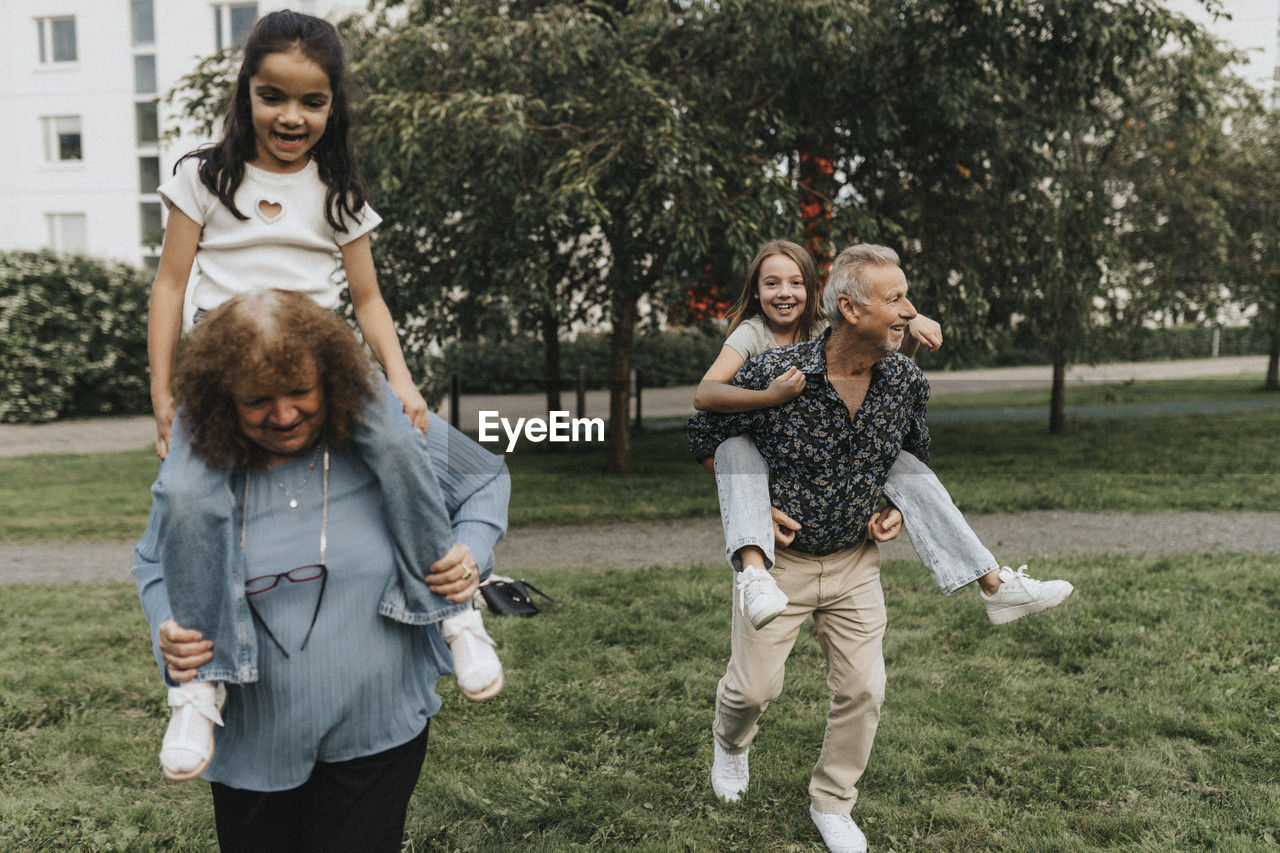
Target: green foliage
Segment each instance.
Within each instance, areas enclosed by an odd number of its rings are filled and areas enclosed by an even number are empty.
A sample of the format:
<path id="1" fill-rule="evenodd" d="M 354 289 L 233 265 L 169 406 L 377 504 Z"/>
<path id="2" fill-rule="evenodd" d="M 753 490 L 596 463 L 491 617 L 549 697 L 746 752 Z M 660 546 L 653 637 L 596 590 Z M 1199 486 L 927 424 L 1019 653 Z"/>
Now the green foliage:
<path id="1" fill-rule="evenodd" d="M 973 592 L 943 598 L 917 563 L 891 562 L 881 572 L 890 621 L 884 644 L 889 683 L 874 748 L 854 813 L 876 850 L 944 851 L 1273 850 L 1280 835 L 1279 657 L 1272 638 L 1280 607 L 1269 556 L 1183 555 L 1149 560 L 1111 556 L 1038 562 L 1037 574 L 1074 581 L 1079 591 L 1058 610 L 999 628 L 990 627 Z M 765 714 L 751 753 L 751 785 L 740 805 L 717 804 L 708 783 L 712 697 L 728 656 L 730 592 L 727 569 L 719 565 L 656 570 L 539 573 L 533 581 L 567 604 L 529 619 L 486 619 L 506 667 L 507 687 L 494 702 L 469 703 L 444 679 L 427 759 L 409 808 L 406 849 L 450 851 L 687 850 L 812 850 L 821 846 L 807 813 L 807 782 L 821 744 L 828 697 L 823 653 L 809 631 L 802 631 L 789 660 L 784 692 Z M 163 784 L 154 759 L 166 719 L 162 690 L 132 586 L 0 587 L 0 720 L 0 850 L 209 850 L 215 845 L 207 784 Z"/>
<path id="2" fill-rule="evenodd" d="M 531 333 L 544 340 L 543 377 L 561 375 L 563 329 L 581 320 L 608 325 L 614 408 L 622 413 L 640 305 L 658 312 L 692 294 L 730 294 L 755 247 L 764 237 L 808 235 L 820 252 L 859 241 L 889 242 L 903 253 L 918 303 L 941 320 L 958 361 L 978 363 L 1001 347 L 1040 348 L 1056 363 L 1091 360 L 1151 316 L 1170 322 L 1211 322 L 1224 299 L 1257 305 L 1260 326 L 1275 328 L 1266 228 L 1241 227 L 1255 186 L 1270 198 L 1273 131 L 1244 134 L 1253 147 L 1235 145 L 1223 119 L 1254 129 L 1262 122 L 1224 53 L 1202 30 L 1154 0 L 1061 2 L 1018 0 L 753 0 L 605 3 L 416 0 L 374 3 L 371 15 L 347 23 L 361 124 L 356 146 L 385 222 L 376 235 L 379 273 L 411 362 L 422 363 L 438 342 Z M 213 59 L 187 81 L 193 112 L 211 116 L 226 67 Z"/>
<path id="3" fill-rule="evenodd" d="M 146 333 L 147 306 L 150 281 L 144 273 L 123 264 L 43 252 L 0 252 L 0 422 L 43 422 L 65 417 L 145 412 L 149 397 Z"/>
<path id="4" fill-rule="evenodd" d="M 1218 356 L 1264 355 L 1268 350 L 1268 331 L 1256 325 L 1214 328 L 1210 325 L 1183 325 L 1162 328 L 1140 327 L 1135 329 L 1110 327 L 1097 332 L 1092 346 L 1093 360 L 1100 363 L 1205 358 L 1215 355 L 1213 346 L 1215 331 L 1218 335 Z M 1024 328 L 1001 333 L 992 332 L 982 346 L 974 346 L 971 339 L 955 345 L 949 339 L 938 353 L 917 354 L 918 360 L 927 367 L 941 366 L 950 369 L 997 366 L 1039 365 L 1052 363 L 1052 354 L 1046 343 Z"/>
<path id="5" fill-rule="evenodd" d="M 459 4 L 410 3 L 396 16 L 381 3 L 372 17 L 349 27 L 355 74 L 368 94 L 360 106 L 363 122 L 357 144 L 386 222 L 379 230 L 380 273 L 394 316 L 415 318 L 406 328 L 407 348 L 414 354 L 432 337 L 473 334 L 498 319 L 502 331 L 535 329 L 546 342 L 546 376 L 560 373 L 557 334 L 571 321 L 595 315 L 611 326 L 610 379 L 612 408 L 625 411 L 633 338 L 642 300 L 659 309 L 703 275 L 709 258 L 749 256 L 762 238 L 794 229 L 794 201 L 785 177 L 772 167 L 773 93 L 763 88 L 744 101 L 733 80 L 756 35 L 736 28 L 736 13 L 752 4 L 638 2 L 626 4 L 518 3 L 471 0 Z M 611 456 L 620 469 L 630 464 L 626 431 L 611 430 Z"/>
<path id="6" fill-rule="evenodd" d="M 1230 218 L 1230 232 L 1235 239 L 1230 242 L 1230 260 L 1233 266 L 1232 290 L 1257 307 L 1254 323 L 1268 338 L 1269 360 L 1266 383 L 1269 390 L 1280 390 L 1280 217 L 1280 180 L 1275 167 L 1280 151 L 1280 111 L 1265 112 L 1257 109 L 1239 111 L 1229 138 L 1230 150 L 1226 166 L 1230 179 L 1221 190 Z"/>
<path id="7" fill-rule="evenodd" d="M 164 136 L 169 139 L 179 138 L 184 130 L 200 137 L 218 138 L 230 101 L 236 77 L 242 58 L 240 47 L 230 47 L 201 59 L 191 73 L 180 78 L 174 89 L 165 95 L 165 103 L 176 110 L 178 126 L 165 129 Z"/>
<path id="8" fill-rule="evenodd" d="M 492 394 L 535 393 L 542 391 L 545 385 L 543 342 L 531 337 L 518 336 L 505 340 L 454 341 L 446 347 L 431 369 L 432 376 L 444 382 L 453 372 L 458 374 L 462 393 Z M 635 339 L 634 366 L 643 387 L 666 387 L 697 383 L 723 346 L 723 334 L 691 330 L 643 333 Z M 608 388 L 610 352 L 607 336 L 582 333 L 574 340 L 561 343 L 559 384 L 565 391 L 576 388 L 580 365 L 584 370 L 586 388 L 591 389 Z"/>

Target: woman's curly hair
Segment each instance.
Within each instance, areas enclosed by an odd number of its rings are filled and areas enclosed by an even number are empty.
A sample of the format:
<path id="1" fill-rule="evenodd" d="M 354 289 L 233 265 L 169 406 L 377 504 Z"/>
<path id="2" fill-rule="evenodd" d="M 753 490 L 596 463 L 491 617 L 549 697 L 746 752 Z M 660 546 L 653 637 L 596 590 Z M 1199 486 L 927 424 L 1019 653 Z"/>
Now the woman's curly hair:
<path id="1" fill-rule="evenodd" d="M 193 451 L 212 468 L 257 464 L 263 451 L 243 434 L 233 396 L 237 389 L 290 389 L 306 378 L 309 366 L 314 363 L 324 395 L 326 412 L 320 440 L 335 446 L 345 443 L 360 423 L 364 405 L 375 396 L 375 374 L 372 364 L 350 329 L 339 317 L 315 304 L 309 297 L 290 291 L 272 290 L 235 297 L 207 314 L 190 335 L 177 357 L 173 385 L 174 395 L 191 430 Z"/>

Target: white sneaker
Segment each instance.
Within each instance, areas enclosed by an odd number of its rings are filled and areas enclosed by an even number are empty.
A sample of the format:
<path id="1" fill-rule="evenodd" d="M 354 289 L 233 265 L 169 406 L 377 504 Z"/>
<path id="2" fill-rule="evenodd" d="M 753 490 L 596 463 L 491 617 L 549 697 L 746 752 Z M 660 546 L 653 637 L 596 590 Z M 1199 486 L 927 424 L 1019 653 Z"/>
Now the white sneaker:
<path id="1" fill-rule="evenodd" d="M 214 751 L 214 725 L 224 725 L 220 712 L 226 701 L 226 688 L 221 682 L 209 682 L 192 680 L 168 689 L 168 704 L 171 709 L 171 717 L 164 735 L 159 756 L 163 775 L 172 781 L 187 781 L 198 777 L 210 764 Z"/>
<path id="2" fill-rule="evenodd" d="M 749 781 L 748 749 L 739 754 L 730 753 L 713 740 L 713 762 L 711 776 L 713 790 L 716 796 L 726 802 L 736 802 L 747 788 Z"/>
<path id="3" fill-rule="evenodd" d="M 831 853 L 866 853 L 868 846 L 866 838 L 856 823 L 849 815 L 829 814 L 818 811 L 810 804 L 809 812 L 813 822 L 819 831 L 825 845 Z"/>
<path id="4" fill-rule="evenodd" d="M 992 624 L 999 625 L 1054 607 L 1064 601 L 1074 590 L 1072 584 L 1064 580 L 1038 581 L 1024 574 L 1027 566 L 1023 565 L 1016 572 L 1007 567 L 1000 569 L 1001 584 L 995 593 L 989 596 L 980 590 L 980 595 L 986 608 L 988 617 Z"/>
<path id="5" fill-rule="evenodd" d="M 735 586 L 741 597 L 743 611 L 756 630 L 761 629 L 770 623 L 773 619 L 784 611 L 789 601 L 768 571 L 760 567 L 748 566 L 739 572 L 735 572 Z"/>
<path id="6" fill-rule="evenodd" d="M 504 684 L 504 675 L 501 663 L 496 653 L 496 643 L 485 630 L 480 612 L 473 608 L 461 614 L 448 617 L 441 622 L 442 634 L 452 653 L 458 687 L 465 697 L 475 702 L 484 701 L 498 695 Z"/>

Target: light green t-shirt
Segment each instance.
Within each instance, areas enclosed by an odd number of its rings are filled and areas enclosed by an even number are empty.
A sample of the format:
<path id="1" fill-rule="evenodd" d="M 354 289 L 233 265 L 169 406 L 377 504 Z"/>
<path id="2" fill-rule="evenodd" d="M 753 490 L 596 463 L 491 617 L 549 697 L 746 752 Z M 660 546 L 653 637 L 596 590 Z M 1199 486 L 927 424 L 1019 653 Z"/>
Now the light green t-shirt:
<path id="1" fill-rule="evenodd" d="M 726 339 L 724 345 L 729 347 L 742 357 L 745 362 L 756 356 L 777 347 L 776 339 L 766 325 L 762 316 L 756 315 L 742 322 Z M 825 324 L 820 324 L 812 337 L 817 337 L 825 328 Z"/>

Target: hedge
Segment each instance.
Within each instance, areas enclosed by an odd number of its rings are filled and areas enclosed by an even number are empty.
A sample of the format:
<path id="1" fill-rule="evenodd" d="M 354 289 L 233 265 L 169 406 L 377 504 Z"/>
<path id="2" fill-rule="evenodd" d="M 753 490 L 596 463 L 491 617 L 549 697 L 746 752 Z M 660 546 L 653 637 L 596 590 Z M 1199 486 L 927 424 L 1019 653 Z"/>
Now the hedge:
<path id="1" fill-rule="evenodd" d="M 545 357 L 541 340 L 534 337 L 518 337 L 501 341 L 460 341 L 449 344 L 431 366 L 431 374 L 446 382 L 451 374 L 458 374 L 460 393 L 533 393 L 544 391 L 543 373 Z M 697 383 L 717 355 L 723 343 L 723 336 L 686 328 L 678 331 L 648 332 L 636 336 L 633 354 L 633 365 L 644 387 L 664 387 Z M 579 366 L 584 367 L 586 386 L 592 389 L 607 388 L 609 372 L 609 338 L 607 334 L 583 333 L 573 340 L 561 342 L 560 386 L 566 390 L 576 387 Z"/>
<path id="2" fill-rule="evenodd" d="M 451 374 L 457 373 L 462 394 L 542 393 L 544 352 L 540 338 L 519 337 L 498 341 L 476 340 L 450 343 L 430 365 L 430 373 L 444 386 Z M 696 384 L 724 345 L 724 333 L 686 329 L 638 334 L 632 361 L 644 388 Z M 1120 334 L 1103 346 L 1097 361 L 1145 361 L 1184 358 L 1203 358 L 1211 356 L 1213 328 L 1184 326 Z M 575 387 L 579 365 L 585 368 L 586 388 L 597 389 L 608 387 L 609 343 L 607 334 L 581 334 L 575 340 L 562 342 L 560 387 L 566 391 Z M 954 352 L 921 356 L 929 369 L 955 369 L 1049 363 L 1048 353 L 1035 343 L 1027 344 L 1006 335 L 993 352 L 978 355 Z M 1268 352 L 1266 331 L 1253 327 L 1221 328 L 1219 355 L 1259 355 Z"/>
<path id="3" fill-rule="evenodd" d="M 0 422 L 45 422 L 59 418 L 143 413 L 149 410 L 146 322 L 150 275 L 122 264 L 42 252 L 0 252 Z M 422 367 L 420 379 L 434 377 L 438 385 L 447 385 L 449 374 L 458 373 L 462 394 L 543 392 L 543 351 L 540 339 L 522 336 L 498 341 L 456 341 Z M 662 332 L 647 331 L 637 335 L 632 362 L 644 387 L 696 384 L 721 349 L 724 332 L 683 329 Z M 1120 335 L 1098 359 L 1122 361 L 1210 356 L 1213 330 L 1209 327 L 1180 327 Z M 574 389 L 580 365 L 585 369 L 587 388 L 605 388 L 608 381 L 609 335 L 586 332 L 561 345 L 561 389 Z M 928 357 L 930 365 L 955 367 L 1047 363 L 1047 356 L 1036 346 L 1007 337 L 994 352 L 975 357 L 953 350 L 949 358 Z M 1219 351 L 1223 355 L 1267 353 L 1267 338 L 1260 329 L 1222 328 Z"/>
<path id="4" fill-rule="evenodd" d="M 0 252 L 0 422 L 48 422 L 59 418 L 144 413 L 150 408 L 146 332 L 150 276 L 127 265 L 74 255 L 67 256 L 44 252 Z"/>

